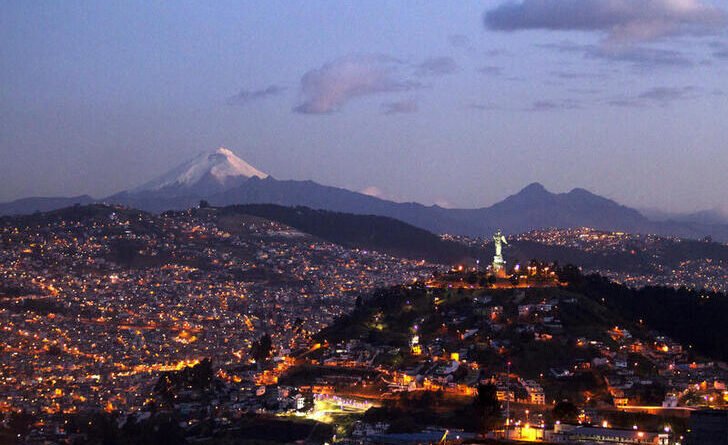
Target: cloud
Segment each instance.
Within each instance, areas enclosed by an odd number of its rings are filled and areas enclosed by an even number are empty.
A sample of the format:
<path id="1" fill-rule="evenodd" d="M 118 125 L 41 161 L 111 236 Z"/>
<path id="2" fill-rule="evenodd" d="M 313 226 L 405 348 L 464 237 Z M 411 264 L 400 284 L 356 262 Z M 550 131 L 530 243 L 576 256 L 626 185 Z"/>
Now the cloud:
<path id="1" fill-rule="evenodd" d="M 308 71 L 302 77 L 300 85 L 302 101 L 293 111 L 306 114 L 322 114 L 331 113 L 339 110 L 348 102 L 354 98 L 382 93 L 406 91 L 421 87 L 418 83 L 403 79 L 399 74 L 402 63 L 390 57 L 379 55 L 359 55 L 342 57 L 326 64 L 319 68 Z"/>
<path id="2" fill-rule="evenodd" d="M 484 75 L 494 76 L 498 76 L 502 74 L 503 73 L 503 69 L 502 67 L 494 66 L 484 66 L 480 68 L 479 67 L 478 72 Z"/>
<path id="3" fill-rule="evenodd" d="M 642 47 L 628 47 L 630 48 L 612 49 L 605 49 L 601 48 L 590 51 L 587 55 L 591 57 L 607 59 L 613 61 L 627 62 L 631 64 L 636 68 L 647 69 L 670 66 L 675 67 L 687 67 L 695 64 L 679 51 L 674 50 Z"/>
<path id="4" fill-rule="evenodd" d="M 613 106 L 630 107 L 642 107 L 657 106 L 664 107 L 668 106 L 673 102 L 691 99 L 698 97 L 699 91 L 696 87 L 690 86 L 682 87 L 655 87 L 647 90 L 633 97 L 627 97 L 610 100 L 608 104 Z"/>
<path id="5" fill-rule="evenodd" d="M 567 99 L 565 100 L 560 100 L 556 101 L 552 100 L 539 100 L 534 102 L 530 108 L 523 110 L 526 111 L 533 111 L 537 112 L 542 111 L 569 110 L 577 109 L 581 107 L 577 102 L 572 100 Z"/>
<path id="6" fill-rule="evenodd" d="M 484 55 L 491 57 L 506 56 L 512 56 L 512 53 L 504 49 L 491 49 L 484 52 Z"/>
<path id="7" fill-rule="evenodd" d="M 500 111 L 523 112 L 539 112 L 580 109 L 582 106 L 578 101 L 571 99 L 550 100 L 544 99 L 534 101 L 531 105 L 526 107 L 520 106 L 504 106 L 491 102 L 470 104 L 467 108 L 483 111 Z"/>
<path id="8" fill-rule="evenodd" d="M 470 49 L 472 47 L 470 38 L 464 35 L 460 34 L 452 34 L 448 36 L 448 41 L 453 47 Z"/>
<path id="9" fill-rule="evenodd" d="M 535 29 L 563 31 L 595 31 L 605 34 L 607 43 L 616 44 L 629 44 L 642 41 L 650 41 L 674 35 L 690 33 L 710 33 L 726 26 L 726 12 L 719 8 L 705 4 L 700 0 L 521 0 L 508 2 L 486 12 L 484 16 L 484 22 L 487 28 L 499 31 L 513 31 Z"/>
<path id="10" fill-rule="evenodd" d="M 482 103 L 472 103 L 467 106 L 468 108 L 480 111 L 514 111 L 513 109 L 509 109 L 498 104 L 491 102 L 486 102 Z"/>
<path id="11" fill-rule="evenodd" d="M 578 80 L 583 79 L 587 80 L 604 79 L 608 76 L 604 73 L 574 72 L 570 71 L 553 71 L 550 73 L 558 78 L 566 80 Z"/>
<path id="12" fill-rule="evenodd" d="M 227 104 L 232 105 L 246 105 L 252 102 L 281 94 L 287 89 L 277 85 L 271 85 L 265 88 L 257 90 L 242 90 L 237 94 L 227 99 Z"/>
<path id="13" fill-rule="evenodd" d="M 379 187 L 373 185 L 366 187 L 359 192 L 362 194 L 380 199 L 397 202 L 398 200 L 394 197 L 390 195 L 383 190 Z"/>
<path id="14" fill-rule="evenodd" d="M 378 187 L 374 186 L 368 186 L 360 191 L 360 193 L 370 196 L 380 198 L 384 195 L 383 191 Z"/>
<path id="15" fill-rule="evenodd" d="M 415 74 L 419 76 L 441 76 L 455 73 L 458 69 L 458 65 L 453 58 L 445 56 L 440 57 L 432 57 L 425 60 L 420 64 L 415 66 Z"/>
<path id="16" fill-rule="evenodd" d="M 712 54 L 714 58 L 728 60 L 728 44 L 721 42 L 713 42 L 709 45 L 713 50 Z"/>
<path id="17" fill-rule="evenodd" d="M 640 99 L 658 102 L 667 102 L 691 97 L 695 90 L 695 88 L 691 86 L 679 88 L 659 87 L 650 89 L 642 93 L 638 96 Z"/>
<path id="18" fill-rule="evenodd" d="M 585 44 L 578 44 L 566 41 L 558 43 L 538 44 L 537 47 L 552 49 L 565 53 L 582 54 L 585 58 L 606 60 L 612 62 L 623 62 L 631 65 L 635 68 L 642 70 L 663 67 L 686 67 L 694 65 L 693 61 L 686 57 L 682 52 L 671 49 L 655 48 L 635 45 L 629 46 L 601 46 Z"/>
<path id="19" fill-rule="evenodd" d="M 418 111 L 419 107 L 418 102 L 414 99 L 405 99 L 400 101 L 386 103 L 382 104 L 384 114 L 389 115 L 393 114 L 414 113 Z"/>

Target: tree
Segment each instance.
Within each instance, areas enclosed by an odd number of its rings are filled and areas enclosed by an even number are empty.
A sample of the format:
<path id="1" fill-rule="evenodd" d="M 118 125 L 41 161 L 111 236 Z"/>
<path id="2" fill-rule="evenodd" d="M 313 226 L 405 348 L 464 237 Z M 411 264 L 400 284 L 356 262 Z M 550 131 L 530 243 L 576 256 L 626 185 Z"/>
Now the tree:
<path id="1" fill-rule="evenodd" d="M 552 412 L 555 419 L 564 422 L 568 423 L 572 423 L 576 422 L 579 414 L 578 408 L 571 402 L 567 400 L 562 400 L 556 404 Z"/>
<path id="2" fill-rule="evenodd" d="M 568 283 L 575 285 L 581 284 L 583 280 L 583 276 L 579 268 L 571 264 L 568 264 L 560 268 L 557 269 L 557 275 L 560 281 Z"/>
<path id="3" fill-rule="evenodd" d="M 478 430 L 483 433 L 493 429 L 499 424 L 501 417 L 501 407 L 496 394 L 496 387 L 491 384 L 484 385 L 482 384 L 478 386 L 478 393 L 473 402 Z"/>
<path id="4" fill-rule="evenodd" d="M 413 433 L 421 430 L 415 419 L 410 416 L 406 415 L 401 415 L 392 419 L 388 430 L 389 433 Z"/>
<path id="5" fill-rule="evenodd" d="M 24 411 L 18 413 L 11 413 L 7 422 L 8 427 L 13 434 L 20 435 L 24 435 L 28 433 L 32 427 L 35 420 L 34 416 Z"/>
<path id="6" fill-rule="evenodd" d="M 270 334 L 266 333 L 261 337 L 259 341 L 253 343 L 251 349 L 251 353 L 254 359 L 259 363 L 263 362 L 267 360 L 272 350 L 272 342 Z"/>
<path id="7" fill-rule="evenodd" d="M 478 277 L 476 273 L 475 272 L 471 272 L 467 274 L 464 281 L 468 284 L 473 285 L 475 285 L 478 281 Z"/>

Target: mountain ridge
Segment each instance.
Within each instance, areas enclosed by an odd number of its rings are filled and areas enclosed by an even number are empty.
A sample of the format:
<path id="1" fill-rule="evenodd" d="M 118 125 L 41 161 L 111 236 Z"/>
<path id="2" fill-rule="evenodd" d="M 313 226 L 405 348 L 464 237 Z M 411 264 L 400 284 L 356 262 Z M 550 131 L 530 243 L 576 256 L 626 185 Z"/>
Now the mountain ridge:
<path id="1" fill-rule="evenodd" d="M 341 188 L 318 184 L 313 181 L 279 180 L 257 169 L 238 157 L 231 151 L 222 147 L 210 152 L 202 154 L 137 187 L 97 200 L 85 196 L 79 203 L 104 202 L 125 205 L 142 210 L 156 212 L 189 208 L 204 200 L 216 206 L 252 204 L 274 204 L 286 206 L 301 206 L 339 212 L 390 217 L 432 232 L 474 236 L 487 236 L 495 230 L 502 229 L 509 233 L 519 233 L 536 229 L 586 227 L 602 230 L 653 234 L 697 239 L 710 236 L 717 240 L 728 240 L 728 224 L 696 221 L 652 220 L 636 210 L 582 188 L 577 187 L 565 193 L 553 193 L 537 182 L 531 183 L 518 192 L 488 207 L 469 209 L 451 209 L 414 203 L 398 203 Z M 0 205 L 0 214 L 26 213 L 39 210 L 49 210 L 73 204 L 74 198 L 45 198 L 36 202 L 31 198 Z"/>

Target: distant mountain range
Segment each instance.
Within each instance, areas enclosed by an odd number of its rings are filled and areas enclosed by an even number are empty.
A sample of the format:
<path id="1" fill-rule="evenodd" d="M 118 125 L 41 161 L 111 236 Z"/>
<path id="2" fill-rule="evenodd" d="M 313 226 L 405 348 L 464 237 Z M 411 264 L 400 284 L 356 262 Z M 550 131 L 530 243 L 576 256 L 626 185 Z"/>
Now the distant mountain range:
<path id="1" fill-rule="evenodd" d="M 640 212 L 649 219 L 655 221 L 668 221 L 683 222 L 705 224 L 728 224 L 728 216 L 720 210 L 716 209 L 712 209 L 689 213 L 678 213 L 666 212 L 655 209 L 640 209 Z"/>
<path id="2" fill-rule="evenodd" d="M 519 192 L 489 207 L 474 209 L 450 209 L 413 203 L 399 203 L 385 200 L 340 188 L 323 185 L 310 181 L 278 180 L 250 165 L 225 148 L 202 154 L 141 186 L 96 201 L 121 204 L 147 211 L 158 212 L 191 207 L 206 199 L 211 205 L 222 206 L 244 204 L 276 204 L 286 206 L 302 206 L 339 212 L 390 217 L 436 233 L 448 233 L 475 236 L 487 236 L 498 228 L 510 233 L 518 233 L 541 228 L 589 227 L 602 230 L 647 233 L 688 238 L 711 236 L 716 240 L 728 241 L 728 223 L 712 217 L 685 219 L 648 218 L 638 211 L 582 189 L 577 188 L 567 193 L 551 193 L 538 183 L 531 184 Z M 86 204 L 95 200 L 87 196 L 72 198 L 27 198 L 0 205 L 0 215 L 31 213 L 37 211 L 46 211 L 75 204 Z"/>
<path id="3" fill-rule="evenodd" d="M 98 201 L 88 195 L 82 195 L 75 197 L 32 197 L 19 199 L 8 203 L 0 203 L 0 215 L 21 215 L 39 212 L 46 212 L 66 207 L 72 206 L 77 204 L 84 205 Z"/>

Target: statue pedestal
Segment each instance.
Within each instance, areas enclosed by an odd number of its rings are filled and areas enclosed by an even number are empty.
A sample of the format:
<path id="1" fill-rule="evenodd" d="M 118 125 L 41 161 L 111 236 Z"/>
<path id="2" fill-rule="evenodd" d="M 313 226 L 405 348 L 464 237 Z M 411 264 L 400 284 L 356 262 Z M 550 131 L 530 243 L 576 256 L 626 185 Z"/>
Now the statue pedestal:
<path id="1" fill-rule="evenodd" d="M 492 266 L 494 274 L 498 277 L 503 278 L 505 277 L 505 267 L 506 263 L 501 255 L 495 255 L 493 261 Z"/>

